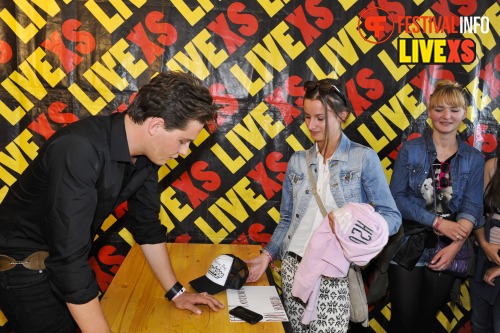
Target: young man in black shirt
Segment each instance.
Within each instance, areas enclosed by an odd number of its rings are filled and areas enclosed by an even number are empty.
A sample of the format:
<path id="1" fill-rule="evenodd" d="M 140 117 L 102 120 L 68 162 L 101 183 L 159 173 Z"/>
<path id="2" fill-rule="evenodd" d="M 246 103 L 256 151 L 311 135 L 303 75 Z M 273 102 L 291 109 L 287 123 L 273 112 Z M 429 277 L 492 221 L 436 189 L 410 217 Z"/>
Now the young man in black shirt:
<path id="1" fill-rule="evenodd" d="M 167 292 L 166 297 L 179 308 L 201 313 L 196 304 L 207 304 L 214 312 L 224 306 L 210 295 L 187 293 L 177 281 L 166 247 L 166 230 L 159 220 L 160 201 L 158 189 L 158 168 L 168 160 L 188 152 L 189 145 L 197 136 L 205 125 L 216 120 L 218 108 L 208 90 L 199 80 L 188 74 L 171 72 L 159 74 L 141 88 L 126 111 L 105 116 L 89 117 L 58 130 L 41 149 L 38 155 L 10 189 L 0 206 L 0 307 L 16 332 L 76 332 L 77 325 L 84 332 L 111 332 L 99 304 L 97 282 L 87 261 L 93 238 L 105 219 L 118 205 L 127 200 L 129 209 L 126 215 L 130 229 L 161 284 Z"/>

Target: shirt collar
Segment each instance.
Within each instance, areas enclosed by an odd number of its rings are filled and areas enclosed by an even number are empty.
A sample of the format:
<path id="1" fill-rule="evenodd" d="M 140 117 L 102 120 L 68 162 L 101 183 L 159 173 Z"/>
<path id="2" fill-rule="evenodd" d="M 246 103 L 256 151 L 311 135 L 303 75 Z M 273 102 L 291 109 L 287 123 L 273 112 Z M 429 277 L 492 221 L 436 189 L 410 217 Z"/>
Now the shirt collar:
<path id="1" fill-rule="evenodd" d="M 110 156 L 112 160 L 122 162 L 126 162 L 130 163 L 131 161 L 130 153 L 126 134 L 125 127 L 125 113 L 118 113 L 111 115 L 111 127 L 110 134 L 111 132 L 110 143 Z"/>
<path id="2" fill-rule="evenodd" d="M 317 143 L 315 143 L 316 157 L 317 160 L 319 164 L 324 161 L 323 157 L 320 152 Z M 326 160 L 326 163 L 331 162 L 329 161 L 333 160 L 333 155 Z"/>
<path id="3" fill-rule="evenodd" d="M 350 141 L 343 131 L 341 134 L 341 141 L 333 155 L 328 159 L 328 162 L 336 160 L 339 161 L 347 161 L 348 159 L 348 153 L 350 145 Z M 316 142 L 311 148 L 310 150 L 311 156 L 316 156 L 317 158 L 320 153 Z M 310 164 L 314 164 L 314 160 L 312 160 Z"/>

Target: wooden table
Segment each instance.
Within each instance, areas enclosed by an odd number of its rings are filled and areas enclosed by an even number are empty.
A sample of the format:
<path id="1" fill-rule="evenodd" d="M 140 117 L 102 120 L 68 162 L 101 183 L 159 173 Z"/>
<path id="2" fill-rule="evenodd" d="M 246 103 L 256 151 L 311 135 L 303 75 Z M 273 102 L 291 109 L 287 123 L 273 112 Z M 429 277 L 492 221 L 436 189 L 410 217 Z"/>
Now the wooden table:
<path id="1" fill-rule="evenodd" d="M 140 247 L 136 244 L 132 248 L 119 269 L 111 284 L 102 298 L 101 305 L 105 315 L 114 333 L 136 333 L 143 332 L 154 333 L 167 332 L 192 333 L 196 332 L 211 333 L 240 333 L 263 332 L 276 333 L 285 332 L 282 322 L 261 322 L 254 325 L 243 323 L 230 322 L 228 313 L 226 292 L 221 292 L 214 296 L 227 307 L 216 313 L 207 306 L 201 305 L 202 315 L 196 315 L 189 311 L 177 309 L 172 302 L 168 302 L 164 297 L 165 292 L 157 281 L 145 259 Z M 239 257 L 244 260 L 249 259 L 259 254 L 260 246 L 256 245 L 188 244 L 176 243 L 169 243 L 168 247 L 172 264 L 180 283 L 184 285 L 188 291 L 194 291 L 188 282 L 206 273 L 214 258 L 221 254 L 230 253 Z M 245 285 L 270 285 L 265 273 L 257 282 Z"/>

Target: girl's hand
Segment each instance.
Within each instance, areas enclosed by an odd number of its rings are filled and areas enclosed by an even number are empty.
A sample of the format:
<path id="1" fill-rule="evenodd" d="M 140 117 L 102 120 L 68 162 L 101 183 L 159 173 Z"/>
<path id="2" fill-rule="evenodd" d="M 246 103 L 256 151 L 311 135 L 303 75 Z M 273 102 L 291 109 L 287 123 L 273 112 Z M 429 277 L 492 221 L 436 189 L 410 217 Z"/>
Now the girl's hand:
<path id="1" fill-rule="evenodd" d="M 496 266 L 498 267 L 493 267 L 488 269 L 485 274 L 483 278 L 484 281 L 488 284 L 492 286 L 495 286 L 494 281 L 496 277 L 500 276 L 500 266 Z"/>
<path id="2" fill-rule="evenodd" d="M 462 242 L 452 242 L 451 244 L 445 247 L 438 252 L 432 259 L 428 266 L 431 269 L 437 271 L 442 271 L 448 268 L 463 244 Z"/>
<path id="3" fill-rule="evenodd" d="M 454 241 L 460 241 L 464 239 L 468 236 L 468 230 L 464 226 L 459 223 L 452 221 L 447 220 L 445 219 L 441 219 L 437 231 L 450 239 Z"/>
<path id="4" fill-rule="evenodd" d="M 487 258 L 489 261 L 494 263 L 498 266 L 500 266 L 500 258 L 499 253 L 500 249 L 500 245 L 495 244 L 487 242 L 481 243 L 481 247 L 485 253 Z"/>
<path id="5" fill-rule="evenodd" d="M 249 275 L 247 279 L 247 282 L 254 282 L 258 280 L 260 278 L 267 268 L 271 260 L 270 260 L 269 256 L 265 253 L 261 253 L 261 255 L 252 259 L 244 261 L 248 265 L 249 269 Z"/>
<path id="6" fill-rule="evenodd" d="M 335 233 L 335 219 L 333 211 L 331 211 L 328 215 L 329 222 L 331 229 L 334 235 Z"/>

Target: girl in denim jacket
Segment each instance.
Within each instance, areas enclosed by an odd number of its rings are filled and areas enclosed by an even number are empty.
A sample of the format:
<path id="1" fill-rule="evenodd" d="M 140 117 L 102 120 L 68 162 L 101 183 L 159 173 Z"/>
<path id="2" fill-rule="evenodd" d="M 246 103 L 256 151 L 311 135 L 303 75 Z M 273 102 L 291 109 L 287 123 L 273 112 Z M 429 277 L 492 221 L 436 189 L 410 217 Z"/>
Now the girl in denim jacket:
<path id="1" fill-rule="evenodd" d="M 401 218 L 390 192 L 379 158 L 373 150 L 351 141 L 343 134 L 341 125 L 348 117 L 351 107 L 345 96 L 344 89 L 337 80 L 325 79 L 317 82 L 309 81 L 305 83 L 304 110 L 306 125 L 315 143 L 309 150 L 312 157 L 310 165 L 307 164 L 305 151 L 297 151 L 290 159 L 283 185 L 280 212 L 280 221 L 275 230 L 271 240 L 260 256 L 247 261 L 250 267 L 248 282 L 258 281 L 270 262 L 277 258 L 282 260 L 281 278 L 285 307 L 295 333 L 302 332 L 346 332 L 348 328 L 350 303 L 347 278 L 330 278 L 322 277 L 317 312 L 319 318 L 306 325 L 302 324 L 301 320 L 305 305 L 290 293 L 297 268 L 312 234 L 322 221 L 323 217 L 313 196 L 307 168 L 311 169 L 317 184 L 319 194 L 328 212 L 332 211 L 335 206 L 342 207 L 346 202 L 369 203 L 387 221 L 390 234 L 396 233 L 401 223 Z M 333 214 L 329 214 L 333 233 Z"/>
<path id="2" fill-rule="evenodd" d="M 483 203 L 482 199 L 484 160 L 480 152 L 459 139 L 457 135 L 459 126 L 465 118 L 468 105 L 468 97 L 461 86 L 454 82 L 444 80 L 437 83 L 428 107 L 428 115 L 433 127 L 432 132 L 416 139 L 405 142 L 398 154 L 394 167 L 390 187 L 398 208 L 402 215 L 405 234 L 389 270 L 389 283 L 391 302 L 391 316 L 389 332 L 416 332 L 421 333 L 432 332 L 437 312 L 445 305 L 456 277 L 443 272 L 451 263 L 473 229 L 483 223 L 482 212 Z M 436 242 L 436 234 L 448 240 L 448 245 L 433 256 L 432 250 Z"/>

